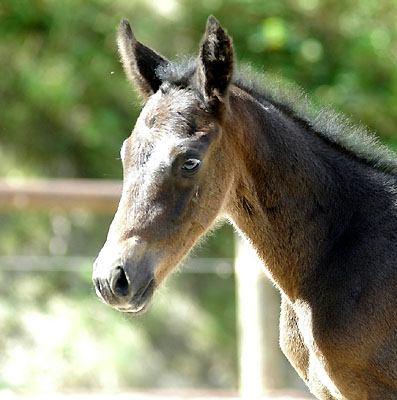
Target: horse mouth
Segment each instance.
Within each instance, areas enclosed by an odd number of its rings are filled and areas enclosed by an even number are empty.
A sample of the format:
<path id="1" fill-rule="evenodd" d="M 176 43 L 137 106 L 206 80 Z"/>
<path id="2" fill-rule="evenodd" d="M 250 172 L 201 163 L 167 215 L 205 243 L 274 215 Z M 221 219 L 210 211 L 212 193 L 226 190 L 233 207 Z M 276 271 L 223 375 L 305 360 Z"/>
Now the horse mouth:
<path id="1" fill-rule="evenodd" d="M 155 289 L 156 284 L 154 279 L 151 279 L 145 287 L 144 287 L 132 297 L 131 301 L 126 305 L 120 306 L 116 306 L 116 310 L 123 312 L 128 313 L 132 315 L 138 315 L 142 314 L 149 308 Z"/>

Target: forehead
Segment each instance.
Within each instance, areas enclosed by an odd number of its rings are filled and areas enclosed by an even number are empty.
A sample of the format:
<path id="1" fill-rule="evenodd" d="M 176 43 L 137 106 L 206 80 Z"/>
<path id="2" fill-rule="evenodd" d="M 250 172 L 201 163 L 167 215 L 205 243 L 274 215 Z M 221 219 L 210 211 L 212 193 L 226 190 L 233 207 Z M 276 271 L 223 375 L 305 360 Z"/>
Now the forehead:
<path id="1" fill-rule="evenodd" d="M 136 126 L 136 133 L 139 135 L 144 134 L 146 130 L 150 130 L 151 137 L 153 138 L 157 135 L 162 134 L 185 137 L 194 134 L 198 124 L 200 123 L 200 118 L 204 119 L 205 115 L 194 95 L 193 91 L 187 90 L 180 90 L 176 89 L 170 89 L 165 92 L 159 91 L 151 97 L 143 109 L 138 119 Z"/>
<path id="2" fill-rule="evenodd" d="M 189 90 L 183 90 L 171 89 L 164 92 L 160 90 L 149 99 L 139 116 L 133 131 L 129 139 L 125 142 L 121 151 L 123 156 L 128 150 L 129 156 L 133 155 L 139 158 L 138 164 L 143 165 L 150 158 L 158 158 L 153 156 L 159 152 L 164 156 L 171 155 L 170 153 L 182 151 L 196 144 L 200 146 L 200 136 L 203 136 L 206 132 L 209 122 L 207 113 L 199 107 L 199 102 L 195 97 L 193 92 Z M 142 157 L 146 160 L 144 163 Z"/>

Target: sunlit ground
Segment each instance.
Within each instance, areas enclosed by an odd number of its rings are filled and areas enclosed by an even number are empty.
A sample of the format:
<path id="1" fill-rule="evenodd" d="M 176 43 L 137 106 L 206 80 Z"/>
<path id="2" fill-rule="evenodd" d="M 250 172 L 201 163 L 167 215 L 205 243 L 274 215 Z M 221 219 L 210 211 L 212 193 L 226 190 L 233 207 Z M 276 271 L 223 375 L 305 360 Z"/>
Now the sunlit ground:
<path id="1" fill-rule="evenodd" d="M 217 289 L 211 297 L 232 298 L 230 305 L 220 298 L 217 303 L 218 310 L 208 309 L 197 297 L 197 290 L 208 278 L 185 274 L 175 275 L 155 297 L 153 305 L 146 315 L 136 318 L 120 313 L 103 304 L 96 296 L 92 287 L 90 269 L 80 272 L 12 272 L 6 271 L 0 272 L 0 288 L 2 295 L 0 306 L 0 324 L 2 331 L 0 342 L 0 389 L 17 393 L 48 393 L 85 390 L 103 391 L 128 390 L 132 388 L 182 388 L 195 387 L 236 388 L 235 313 L 233 299 L 234 286 L 233 277 L 218 278 L 213 273 L 211 278 L 219 280 Z M 224 324 L 231 328 L 227 338 L 223 336 Z M 215 316 L 220 314 L 221 321 Z"/>
<path id="2" fill-rule="evenodd" d="M 11 392 L 0 392 L 1 398 L 5 400 L 111 400 L 181 400 L 185 399 L 190 400 L 236 400 L 241 398 L 235 393 L 230 393 L 217 391 L 205 392 L 192 392 L 186 391 L 178 393 L 164 392 L 153 393 L 143 392 L 133 392 L 113 394 L 95 394 L 91 393 L 79 394 L 55 394 L 35 396 L 30 395 L 22 396 L 15 395 Z M 277 392 L 269 393 L 261 397 L 250 397 L 249 400 L 309 400 L 314 399 L 295 392 L 281 391 Z"/>

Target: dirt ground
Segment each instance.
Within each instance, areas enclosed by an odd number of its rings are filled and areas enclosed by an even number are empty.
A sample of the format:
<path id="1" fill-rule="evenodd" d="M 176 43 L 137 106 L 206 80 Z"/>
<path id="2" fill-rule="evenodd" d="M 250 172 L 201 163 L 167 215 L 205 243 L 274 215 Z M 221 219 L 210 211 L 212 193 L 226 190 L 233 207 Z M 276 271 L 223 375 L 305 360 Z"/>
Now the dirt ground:
<path id="1" fill-rule="evenodd" d="M 214 391 L 150 391 L 152 392 L 145 391 L 118 393 L 59 393 L 37 394 L 27 395 L 29 394 L 17 394 L 10 391 L 0 391 L 0 399 L 3 400 L 238 400 L 243 398 L 238 396 L 236 392 Z M 314 398 L 298 392 L 284 391 L 270 392 L 260 398 L 246 397 L 244 399 L 254 400 L 314 400 Z"/>

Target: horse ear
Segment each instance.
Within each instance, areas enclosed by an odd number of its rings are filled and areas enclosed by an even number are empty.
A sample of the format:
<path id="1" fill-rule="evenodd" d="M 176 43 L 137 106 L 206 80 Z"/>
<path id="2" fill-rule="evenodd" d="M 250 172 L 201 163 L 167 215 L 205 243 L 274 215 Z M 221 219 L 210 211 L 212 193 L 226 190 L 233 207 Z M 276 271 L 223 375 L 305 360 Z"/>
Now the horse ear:
<path id="1" fill-rule="evenodd" d="M 156 72 L 159 67 L 168 64 L 168 61 L 161 56 L 138 41 L 136 39 L 132 31 L 128 20 L 124 18 L 121 22 L 119 27 L 117 40 L 119 52 L 124 69 L 128 79 L 132 82 L 136 84 L 142 96 L 145 99 L 157 91 L 162 83 Z"/>
<path id="2" fill-rule="evenodd" d="M 215 17 L 211 15 L 207 21 L 206 30 L 200 45 L 199 59 L 196 74 L 198 82 L 198 86 L 203 95 L 205 100 L 210 106 L 214 107 L 227 100 L 227 90 L 232 78 L 234 60 L 232 40 L 221 26 Z"/>

